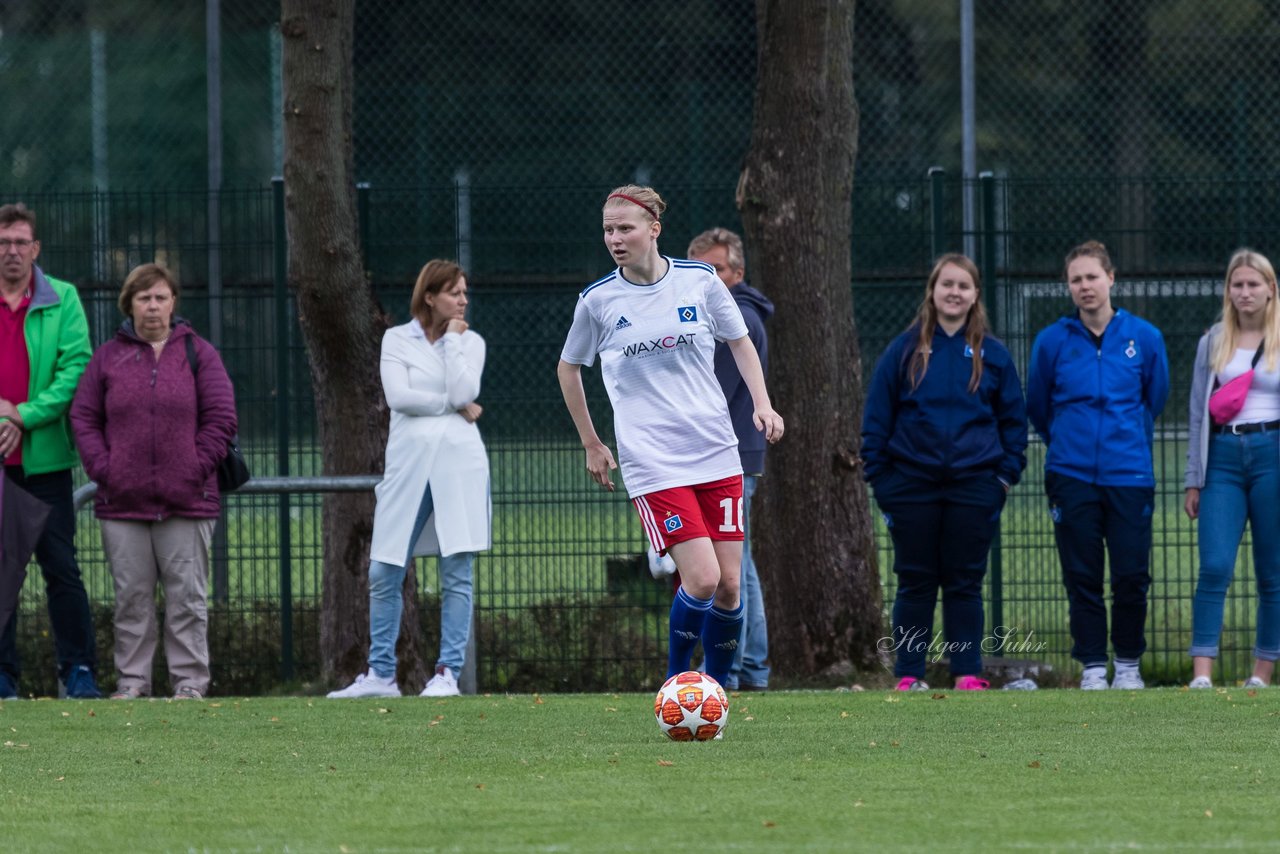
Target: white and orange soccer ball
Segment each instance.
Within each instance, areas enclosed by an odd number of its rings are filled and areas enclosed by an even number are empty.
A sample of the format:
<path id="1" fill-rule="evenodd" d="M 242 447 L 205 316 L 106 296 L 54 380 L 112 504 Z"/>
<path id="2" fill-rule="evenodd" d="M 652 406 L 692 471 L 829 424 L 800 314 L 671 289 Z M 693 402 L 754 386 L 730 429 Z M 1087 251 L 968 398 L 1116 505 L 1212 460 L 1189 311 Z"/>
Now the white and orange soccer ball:
<path id="1" fill-rule="evenodd" d="M 703 741 L 715 738 L 728 723 L 729 709 L 726 693 L 719 683 L 708 675 L 693 671 L 687 671 L 668 678 L 655 697 L 654 710 L 659 728 L 674 741 Z"/>

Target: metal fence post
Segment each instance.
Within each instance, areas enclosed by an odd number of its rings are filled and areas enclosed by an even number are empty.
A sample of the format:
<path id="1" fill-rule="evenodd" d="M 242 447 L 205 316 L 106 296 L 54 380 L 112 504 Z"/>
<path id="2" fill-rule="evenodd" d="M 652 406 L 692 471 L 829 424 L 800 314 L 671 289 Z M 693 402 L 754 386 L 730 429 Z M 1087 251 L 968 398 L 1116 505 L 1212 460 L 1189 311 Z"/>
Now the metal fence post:
<path id="1" fill-rule="evenodd" d="M 939 166 L 929 168 L 931 228 L 930 235 L 931 263 L 946 252 L 945 222 L 945 170 Z"/>
<path id="2" fill-rule="evenodd" d="M 289 477 L 289 368 L 290 364 L 287 274 L 287 236 L 284 201 L 284 179 L 276 176 L 273 180 L 273 277 L 276 323 L 276 383 L 275 406 L 277 450 L 277 476 Z M 281 643 L 281 678 L 287 682 L 294 677 L 294 663 L 291 540 L 291 501 L 288 493 L 281 493 L 278 505 L 278 533 L 279 547 Z"/>
<path id="3" fill-rule="evenodd" d="M 372 267 L 370 245 L 370 200 L 371 184 L 367 182 L 358 182 L 356 186 L 357 194 L 357 204 L 358 230 L 364 270 L 372 279 Z"/>
<path id="4" fill-rule="evenodd" d="M 984 287 L 984 303 L 992 323 L 996 323 L 999 305 L 996 282 L 996 183 L 994 174 L 988 170 L 979 174 L 980 203 L 981 207 L 980 234 L 981 239 L 980 272 Z M 998 523 L 992 542 L 989 561 L 990 573 L 991 624 L 994 630 L 1003 626 L 1003 562 L 1001 529 Z M 993 652 L 994 657 L 1003 656 L 1001 645 L 997 644 Z"/>

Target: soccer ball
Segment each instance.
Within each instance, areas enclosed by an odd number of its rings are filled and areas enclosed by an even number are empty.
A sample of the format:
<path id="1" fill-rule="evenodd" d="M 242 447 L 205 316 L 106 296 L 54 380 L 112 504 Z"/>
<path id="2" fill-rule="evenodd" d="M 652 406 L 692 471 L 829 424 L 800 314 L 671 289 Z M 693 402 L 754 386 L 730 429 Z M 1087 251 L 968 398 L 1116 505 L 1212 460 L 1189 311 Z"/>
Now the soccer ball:
<path id="1" fill-rule="evenodd" d="M 705 674 L 693 671 L 687 671 L 668 678 L 655 697 L 654 710 L 659 728 L 674 741 L 710 740 L 723 730 L 728 721 L 729 709 L 725 691 L 715 679 Z"/>

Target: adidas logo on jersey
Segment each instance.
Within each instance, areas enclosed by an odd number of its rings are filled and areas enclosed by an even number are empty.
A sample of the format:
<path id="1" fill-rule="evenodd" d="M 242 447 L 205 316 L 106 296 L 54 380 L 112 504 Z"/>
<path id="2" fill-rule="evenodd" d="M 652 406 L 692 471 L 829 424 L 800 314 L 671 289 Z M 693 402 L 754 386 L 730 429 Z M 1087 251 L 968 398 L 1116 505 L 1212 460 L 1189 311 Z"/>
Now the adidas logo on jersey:
<path id="1" fill-rule="evenodd" d="M 615 326 L 615 331 L 624 329 L 629 328 L 632 324 L 624 316 L 620 316 Z"/>

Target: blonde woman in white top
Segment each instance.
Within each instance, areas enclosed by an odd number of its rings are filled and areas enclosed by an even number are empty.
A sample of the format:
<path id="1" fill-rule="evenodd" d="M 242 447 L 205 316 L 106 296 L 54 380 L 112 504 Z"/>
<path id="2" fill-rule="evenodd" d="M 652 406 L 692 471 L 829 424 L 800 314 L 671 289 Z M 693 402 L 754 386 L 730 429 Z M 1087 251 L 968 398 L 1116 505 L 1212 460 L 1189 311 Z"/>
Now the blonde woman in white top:
<path id="1" fill-rule="evenodd" d="M 408 562 L 415 556 L 440 554 L 442 612 L 440 653 L 433 676 L 421 694 L 430 697 L 458 695 L 457 677 L 464 663 L 472 613 L 472 565 L 475 552 L 491 547 L 491 510 L 487 453 L 475 423 L 482 411 L 477 402 L 485 358 L 485 341 L 464 320 L 468 300 L 467 279 L 458 264 L 435 259 L 426 264 L 418 276 L 409 307 L 414 320 L 386 331 L 382 345 L 381 376 L 391 417 L 383 480 L 378 484 L 370 567 L 370 650 L 368 670 L 347 687 L 329 694 L 330 698 L 398 697 L 395 650 L 402 610 L 402 587 Z"/>
<path id="2" fill-rule="evenodd" d="M 1238 548 L 1247 521 L 1250 526 L 1258 594 L 1254 670 L 1245 687 L 1269 686 L 1280 650 L 1280 312 L 1277 308 L 1277 279 L 1270 261 L 1260 254 L 1243 248 L 1232 256 L 1226 274 L 1221 321 L 1199 340 L 1191 392 L 1185 510 L 1190 519 L 1198 519 L 1200 570 L 1194 598 L 1192 642 L 1193 688 L 1212 688 L 1212 667 L 1218 655 L 1226 593 L 1234 572 Z M 1253 369 L 1243 408 L 1225 420 L 1210 418 L 1212 392 Z"/>
<path id="3" fill-rule="evenodd" d="M 716 340 L 726 341 L 755 405 L 754 423 L 771 443 L 783 436 L 783 421 L 770 404 L 761 365 L 737 305 L 709 264 L 661 256 L 657 244 L 666 204 L 653 188 L 627 185 L 610 192 L 602 209 L 604 241 L 618 269 L 582 291 L 558 366 L 559 384 L 585 451 L 587 470 L 598 485 L 612 491 L 613 455 L 594 430 L 581 379 L 581 367 L 599 361 L 611 404 L 623 480 L 655 552 L 672 554 L 682 581 L 670 614 L 668 676 L 688 669 L 694 646 L 702 640 L 707 674 L 724 683 L 741 633 L 740 569 L 742 552 L 742 472 L 737 439 L 713 363 Z"/>

